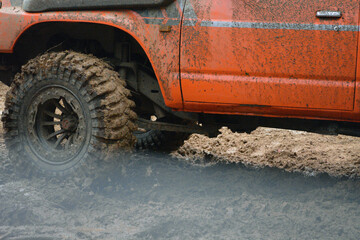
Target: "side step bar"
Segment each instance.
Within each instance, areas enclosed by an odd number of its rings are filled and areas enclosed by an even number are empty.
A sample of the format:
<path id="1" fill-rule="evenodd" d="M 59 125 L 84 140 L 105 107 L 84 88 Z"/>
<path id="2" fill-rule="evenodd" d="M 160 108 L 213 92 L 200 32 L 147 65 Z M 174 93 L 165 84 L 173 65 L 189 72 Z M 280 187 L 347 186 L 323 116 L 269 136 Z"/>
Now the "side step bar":
<path id="1" fill-rule="evenodd" d="M 158 122 L 139 118 L 137 122 L 139 128 L 142 129 L 150 129 L 163 131 L 176 132 L 196 133 L 203 134 L 208 134 L 209 130 L 197 125 L 186 125 L 170 123 L 162 122 Z"/>

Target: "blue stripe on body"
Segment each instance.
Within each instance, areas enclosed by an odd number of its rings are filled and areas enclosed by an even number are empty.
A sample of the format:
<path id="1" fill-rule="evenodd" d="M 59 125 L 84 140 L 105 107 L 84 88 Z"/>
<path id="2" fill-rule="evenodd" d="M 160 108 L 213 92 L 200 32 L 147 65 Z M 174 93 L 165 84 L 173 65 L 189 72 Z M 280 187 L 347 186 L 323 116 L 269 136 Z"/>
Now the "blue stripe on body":
<path id="1" fill-rule="evenodd" d="M 359 26 L 353 25 L 336 25 L 314 24 L 308 24 L 286 23 L 267 23 L 245 22 L 235 22 L 215 21 L 202 21 L 199 26 L 208 27 L 217 27 L 232 28 L 265 29 L 274 29 L 297 30 L 313 30 L 336 31 L 348 31 L 355 32 L 359 31 Z"/>

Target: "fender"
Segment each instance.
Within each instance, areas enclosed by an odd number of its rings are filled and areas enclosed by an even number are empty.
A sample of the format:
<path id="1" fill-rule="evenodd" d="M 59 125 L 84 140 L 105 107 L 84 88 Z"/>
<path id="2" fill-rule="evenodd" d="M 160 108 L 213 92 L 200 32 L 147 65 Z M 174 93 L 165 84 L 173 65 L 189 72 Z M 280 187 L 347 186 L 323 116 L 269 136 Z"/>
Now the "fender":
<path id="1" fill-rule="evenodd" d="M 183 1 L 176 0 L 165 8 L 132 11 L 134 10 L 98 11 L 68 11 L 37 13 L 27 13 L 21 8 L 22 0 L 4 0 L 2 8 L 0 10 L 0 53 L 12 53 L 17 40 L 31 27 L 39 23 L 52 22 L 79 22 L 101 24 L 111 26 L 121 30 L 129 34 L 138 42 L 143 49 L 151 63 L 159 83 L 162 94 L 166 105 L 174 110 L 183 110 L 183 104 L 180 84 L 179 63 L 180 35 Z M 161 32 L 160 29 L 164 26 L 170 26 L 172 31 Z"/>

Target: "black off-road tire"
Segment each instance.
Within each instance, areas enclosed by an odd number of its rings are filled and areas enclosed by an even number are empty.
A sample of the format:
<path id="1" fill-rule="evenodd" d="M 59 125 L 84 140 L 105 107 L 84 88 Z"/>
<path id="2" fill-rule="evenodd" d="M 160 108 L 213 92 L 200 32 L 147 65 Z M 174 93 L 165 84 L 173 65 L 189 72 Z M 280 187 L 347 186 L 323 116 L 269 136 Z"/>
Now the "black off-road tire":
<path id="1" fill-rule="evenodd" d="M 183 145 L 184 141 L 188 139 L 190 135 L 189 133 L 183 133 L 171 132 L 155 130 L 148 130 L 148 131 L 141 133 L 134 133 L 135 136 L 137 140 L 135 145 L 137 150 L 149 150 L 170 151 L 175 150 L 181 146 Z"/>
<path id="2" fill-rule="evenodd" d="M 93 167 L 93 163 L 98 159 L 108 157 L 120 149 L 131 150 L 136 140 L 132 133 L 136 128 L 136 114 L 132 109 L 135 105 L 133 101 L 129 100 L 130 91 L 126 89 L 124 80 L 120 79 L 118 73 L 114 71 L 109 64 L 91 55 L 87 55 L 70 51 L 56 53 L 47 53 L 29 61 L 22 69 L 21 73 L 17 74 L 6 97 L 5 110 L 2 117 L 5 133 L 5 142 L 9 151 L 9 156 L 13 162 L 16 169 L 29 176 L 36 172 L 40 172 L 49 175 L 66 175 L 75 171 L 77 175 L 80 170 L 87 171 Z M 59 140 L 56 128 L 46 124 L 60 124 L 55 121 L 57 116 L 60 122 L 63 139 Z M 64 108 L 61 113 L 56 113 L 56 108 L 52 106 L 53 102 L 57 107 L 60 102 Z M 50 133 L 55 134 L 54 136 L 45 135 Z"/>

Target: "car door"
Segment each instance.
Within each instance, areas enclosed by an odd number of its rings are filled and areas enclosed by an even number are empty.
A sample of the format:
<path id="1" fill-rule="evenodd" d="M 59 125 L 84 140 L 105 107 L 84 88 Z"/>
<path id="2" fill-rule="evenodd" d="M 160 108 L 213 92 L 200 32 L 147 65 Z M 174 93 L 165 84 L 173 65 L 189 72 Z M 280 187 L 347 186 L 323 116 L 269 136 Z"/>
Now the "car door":
<path id="1" fill-rule="evenodd" d="M 324 1 L 304 0 L 187 0 L 184 13 L 181 43 L 181 83 L 185 109 L 204 103 L 221 104 L 236 106 L 261 106 L 341 110 L 353 110 L 354 102 L 356 59 L 358 36 L 359 2 L 352 0 L 328 0 Z"/>

